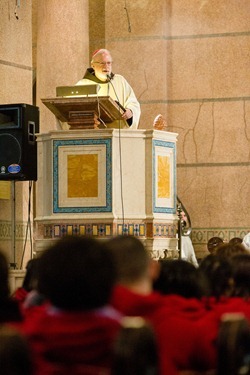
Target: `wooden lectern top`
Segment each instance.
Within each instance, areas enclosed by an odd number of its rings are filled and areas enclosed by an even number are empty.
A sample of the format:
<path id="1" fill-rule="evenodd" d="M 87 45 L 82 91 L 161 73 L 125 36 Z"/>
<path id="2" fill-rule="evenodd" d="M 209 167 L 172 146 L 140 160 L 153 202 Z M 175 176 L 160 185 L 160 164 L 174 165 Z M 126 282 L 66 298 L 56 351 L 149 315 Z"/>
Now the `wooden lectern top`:
<path id="1" fill-rule="evenodd" d="M 78 128 L 94 128 L 94 117 L 99 118 L 106 123 L 110 123 L 116 120 L 122 119 L 121 115 L 124 113 L 124 110 L 117 104 L 115 100 L 108 96 L 95 96 L 91 97 L 59 97 L 55 98 L 41 99 L 43 103 L 60 121 L 69 123 L 71 129 Z"/>

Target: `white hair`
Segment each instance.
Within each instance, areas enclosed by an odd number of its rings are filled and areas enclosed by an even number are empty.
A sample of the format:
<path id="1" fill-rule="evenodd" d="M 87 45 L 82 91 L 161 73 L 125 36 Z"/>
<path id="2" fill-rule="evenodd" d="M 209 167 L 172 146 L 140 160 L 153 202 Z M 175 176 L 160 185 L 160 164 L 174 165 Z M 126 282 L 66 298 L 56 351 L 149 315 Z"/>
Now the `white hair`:
<path id="1" fill-rule="evenodd" d="M 104 54 L 108 54 L 111 58 L 111 54 L 109 50 L 105 49 L 99 49 L 97 50 L 93 53 L 91 63 L 93 62 L 95 61 L 93 61 L 96 56 Z"/>

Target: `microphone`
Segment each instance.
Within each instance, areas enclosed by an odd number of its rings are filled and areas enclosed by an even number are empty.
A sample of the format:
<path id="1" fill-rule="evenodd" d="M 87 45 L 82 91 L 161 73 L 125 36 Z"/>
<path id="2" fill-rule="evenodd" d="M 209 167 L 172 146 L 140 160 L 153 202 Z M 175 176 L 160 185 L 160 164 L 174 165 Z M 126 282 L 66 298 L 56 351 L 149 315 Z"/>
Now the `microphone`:
<path id="1" fill-rule="evenodd" d="M 112 80 L 113 77 L 111 75 L 107 74 L 107 76 L 106 74 L 107 80 L 111 85 L 114 91 L 115 97 L 116 95 L 116 99 L 115 101 L 118 105 L 123 111 L 124 113 L 126 110 L 121 104 L 119 100 L 119 98 L 116 91 L 114 86 L 111 80 Z"/>
<path id="2" fill-rule="evenodd" d="M 115 88 L 111 80 L 113 79 L 113 76 L 108 74 L 105 76 L 107 77 L 107 81 L 110 83 L 113 88 L 116 98 L 116 100 L 115 101 L 123 112 L 123 113 L 126 112 L 126 108 L 124 108 L 122 104 L 121 104 Z M 129 120 L 125 120 L 130 127 L 132 123 L 131 119 L 127 119 Z"/>

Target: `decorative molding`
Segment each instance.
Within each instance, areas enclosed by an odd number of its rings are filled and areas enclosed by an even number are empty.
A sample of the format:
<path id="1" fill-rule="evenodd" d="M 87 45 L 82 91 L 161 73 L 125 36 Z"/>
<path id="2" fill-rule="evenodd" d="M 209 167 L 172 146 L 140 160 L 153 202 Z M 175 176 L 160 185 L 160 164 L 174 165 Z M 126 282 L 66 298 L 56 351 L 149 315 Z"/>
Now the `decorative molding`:
<path id="1" fill-rule="evenodd" d="M 176 238 L 177 228 L 175 224 L 152 223 L 132 222 L 126 223 L 116 223 L 112 222 L 108 223 L 90 223 L 92 222 L 84 223 L 68 223 L 38 224 L 37 233 L 36 233 L 39 238 L 52 239 L 60 238 L 67 235 L 84 235 L 102 238 L 108 238 L 117 235 L 131 235 L 142 238 L 148 237 L 157 238 Z"/>
<path id="2" fill-rule="evenodd" d="M 223 239 L 224 241 L 228 241 L 232 238 L 237 237 L 243 238 L 246 234 L 250 232 L 250 228 L 243 227 L 241 228 L 192 228 L 192 231 L 191 236 L 193 245 L 202 245 L 207 244 L 208 240 L 213 237 L 219 237 Z"/>
<path id="3" fill-rule="evenodd" d="M 176 146 L 174 142 L 165 141 L 159 140 L 153 140 L 153 155 L 152 159 L 153 167 L 153 212 L 156 213 L 169 213 L 176 214 L 176 167 Z M 160 158 L 161 158 L 168 162 L 168 171 L 166 164 L 164 167 L 164 175 L 161 180 L 160 174 L 158 171 L 158 164 Z M 163 184 L 169 185 L 168 189 L 168 194 L 164 196 L 160 197 L 159 190 Z"/>
<path id="4" fill-rule="evenodd" d="M 53 180 L 53 213 L 79 213 L 112 212 L 112 149 L 111 147 L 112 143 L 110 138 L 105 139 L 86 139 L 64 140 L 53 140 L 53 165 L 54 169 Z M 67 172 L 67 154 L 73 153 L 73 148 L 76 155 L 86 154 L 95 151 L 100 159 L 102 154 L 105 161 L 106 159 L 105 170 L 99 164 L 98 169 L 98 175 L 102 175 L 105 177 L 98 182 L 99 186 L 98 189 L 99 195 L 96 200 L 89 198 L 82 198 L 78 199 L 78 207 L 72 204 L 76 201 L 67 197 L 67 179 L 62 182 L 62 178 Z M 59 158 L 65 149 L 65 155 L 64 157 L 65 163 L 60 163 Z"/>
<path id="5" fill-rule="evenodd" d="M 9 222 L 5 221 L 0 221 L 0 240 L 11 240 L 12 236 L 12 224 L 9 220 Z M 16 240 L 21 240 L 25 239 L 27 227 L 27 223 L 23 222 L 16 222 L 15 232 Z"/>

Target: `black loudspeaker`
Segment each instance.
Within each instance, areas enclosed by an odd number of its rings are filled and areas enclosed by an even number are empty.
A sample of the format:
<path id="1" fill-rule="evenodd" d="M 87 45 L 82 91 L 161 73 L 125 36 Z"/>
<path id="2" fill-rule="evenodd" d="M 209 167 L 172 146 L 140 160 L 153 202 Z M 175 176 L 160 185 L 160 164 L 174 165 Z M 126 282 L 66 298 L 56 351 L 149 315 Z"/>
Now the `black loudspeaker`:
<path id="1" fill-rule="evenodd" d="M 11 104 L 9 105 L 0 105 L 0 180 L 18 180 L 22 181 L 29 180 L 37 180 L 37 150 L 36 133 L 39 133 L 39 108 L 35 106 L 26 104 Z"/>

